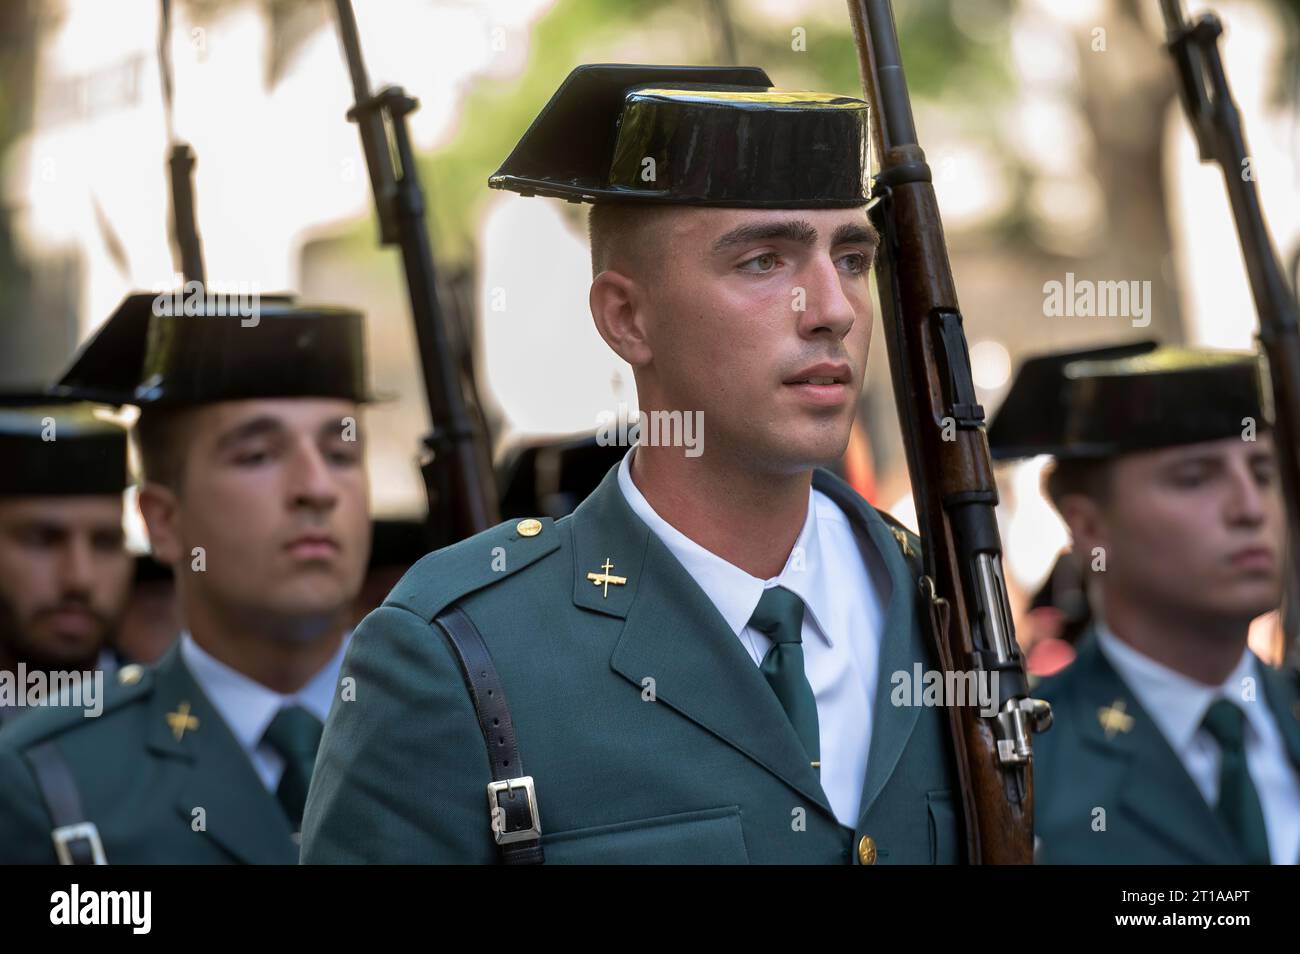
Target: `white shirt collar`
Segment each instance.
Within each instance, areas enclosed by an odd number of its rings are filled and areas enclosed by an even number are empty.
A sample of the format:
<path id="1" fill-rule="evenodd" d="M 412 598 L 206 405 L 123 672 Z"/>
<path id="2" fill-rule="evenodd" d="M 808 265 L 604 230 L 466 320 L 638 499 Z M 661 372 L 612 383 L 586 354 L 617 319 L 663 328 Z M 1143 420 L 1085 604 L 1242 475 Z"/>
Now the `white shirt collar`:
<path id="1" fill-rule="evenodd" d="M 337 652 L 321 670 L 295 694 L 287 695 L 281 694 L 257 682 L 213 657 L 200 647 L 187 629 L 180 636 L 180 651 L 184 663 L 211 703 L 218 711 L 241 746 L 250 753 L 256 750 L 272 720 L 281 708 L 291 705 L 300 705 L 324 722 L 331 706 L 344 653 L 351 634 L 345 636 Z"/>
<path id="2" fill-rule="evenodd" d="M 1181 753 L 1190 746 L 1211 703 L 1223 697 L 1242 708 L 1257 734 L 1262 733 L 1261 720 L 1268 720 L 1265 706 L 1249 704 L 1243 697 L 1244 680 L 1251 679 L 1255 687 L 1255 701 L 1262 701 L 1264 690 L 1253 654 L 1246 649 L 1234 669 L 1222 683 L 1216 686 L 1208 686 L 1186 676 L 1143 654 L 1119 638 L 1100 620 L 1096 627 L 1096 636 L 1102 652 L 1134 694 L 1143 708 L 1157 724 L 1174 750 Z"/>
<path id="3" fill-rule="evenodd" d="M 776 586 L 785 587 L 798 595 L 817 624 L 815 628 L 829 645 L 834 645 L 826 623 L 831 619 L 832 595 L 827 589 L 826 574 L 818 572 L 823 558 L 817 522 L 827 516 L 827 506 L 838 519 L 844 519 L 832 502 L 810 488 L 805 522 L 780 575 L 766 580 L 757 578 L 701 546 L 671 525 L 654 510 L 634 483 L 630 473 L 635 444 L 623 458 L 619 466 L 618 479 L 620 489 L 633 511 L 667 547 L 715 605 L 735 635 L 740 636 L 756 608 L 764 590 Z"/>

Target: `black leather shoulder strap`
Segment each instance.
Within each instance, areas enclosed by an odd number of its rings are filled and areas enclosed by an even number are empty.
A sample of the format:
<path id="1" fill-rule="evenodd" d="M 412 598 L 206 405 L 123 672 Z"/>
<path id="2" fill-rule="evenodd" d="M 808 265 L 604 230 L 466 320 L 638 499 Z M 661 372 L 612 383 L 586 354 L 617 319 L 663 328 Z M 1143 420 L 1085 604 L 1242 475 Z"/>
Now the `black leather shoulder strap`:
<path id="1" fill-rule="evenodd" d="M 468 616 L 458 606 L 452 606 L 434 619 L 448 637 L 464 674 L 486 744 L 493 781 L 488 787 L 488 803 L 492 830 L 504 864 L 539 864 L 545 861 L 540 839 L 541 829 L 533 780 L 524 774 L 514 727 L 504 689 L 484 640 Z"/>
<path id="2" fill-rule="evenodd" d="M 53 741 L 46 741 L 24 753 L 53 824 L 51 833 L 59 863 L 63 865 L 90 865 L 107 863 L 97 827 L 86 819 L 76 782 L 64 757 Z"/>

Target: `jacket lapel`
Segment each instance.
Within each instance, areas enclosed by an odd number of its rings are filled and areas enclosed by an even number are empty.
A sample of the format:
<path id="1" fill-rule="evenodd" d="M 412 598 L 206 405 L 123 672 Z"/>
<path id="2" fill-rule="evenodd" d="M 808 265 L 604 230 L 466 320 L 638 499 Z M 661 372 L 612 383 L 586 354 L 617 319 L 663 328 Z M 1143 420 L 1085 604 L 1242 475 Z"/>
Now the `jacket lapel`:
<path id="1" fill-rule="evenodd" d="M 298 851 L 287 820 L 275 799 L 264 786 L 249 759 L 184 664 L 177 645 L 157 663 L 146 746 L 158 757 L 173 759 L 185 766 L 186 776 L 174 807 L 188 825 L 195 820 L 194 809 L 202 807 L 207 834 L 242 862 L 253 864 L 297 864 Z"/>
<path id="2" fill-rule="evenodd" d="M 1296 684 L 1300 676 L 1292 669 L 1277 670 L 1258 660 L 1258 665 L 1263 677 L 1266 699 L 1283 739 L 1289 757 L 1296 770 L 1300 772 L 1300 685 Z"/>
<path id="3" fill-rule="evenodd" d="M 1294 770 L 1300 773 L 1300 675 L 1294 670 L 1285 666 L 1280 671 L 1269 666 L 1262 661 L 1258 661 L 1267 701 L 1283 739 L 1284 745 Z M 1295 863 L 1300 864 L 1300 858 L 1295 858 Z"/>
<path id="4" fill-rule="evenodd" d="M 858 537 L 878 552 L 888 571 L 890 589 L 883 619 L 873 714 L 873 726 L 859 815 L 859 824 L 868 813 L 893 773 L 918 721 L 919 709 L 915 706 L 896 706 L 891 703 L 892 674 L 896 672 L 912 673 L 914 664 L 930 659 L 924 648 L 922 633 L 915 617 L 916 580 L 890 527 L 850 486 L 824 469 L 814 472 L 813 487 L 828 496 L 849 518 Z"/>
<path id="5" fill-rule="evenodd" d="M 610 660 L 611 669 L 644 691 L 652 678 L 655 698 L 740 751 L 833 816 L 823 790 L 781 705 L 757 667 L 705 593 L 660 540 L 632 511 L 618 486 L 616 465 L 573 515 L 575 605 L 624 621 Z M 606 588 L 587 579 L 588 572 L 624 577 L 628 582 Z M 602 569 L 608 559 L 613 569 Z"/>
<path id="6" fill-rule="evenodd" d="M 1162 733 L 1106 659 L 1095 639 L 1088 633 L 1081 642 L 1074 665 L 1084 667 L 1077 676 L 1076 710 L 1072 713 L 1085 745 L 1104 758 L 1125 762 L 1125 776 L 1119 786 L 1121 807 L 1194 862 L 1214 864 L 1239 863 L 1232 835 L 1214 813 Z"/>

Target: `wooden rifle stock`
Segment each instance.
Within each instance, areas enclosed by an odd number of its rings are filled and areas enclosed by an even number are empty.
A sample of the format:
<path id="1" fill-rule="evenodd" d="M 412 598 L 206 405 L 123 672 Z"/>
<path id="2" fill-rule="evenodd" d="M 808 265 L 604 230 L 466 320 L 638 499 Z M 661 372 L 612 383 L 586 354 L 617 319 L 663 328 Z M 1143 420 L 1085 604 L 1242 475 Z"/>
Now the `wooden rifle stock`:
<path id="1" fill-rule="evenodd" d="M 997 704 L 997 715 L 984 715 L 975 701 L 948 707 L 965 819 L 968 860 L 974 863 L 1030 863 L 1033 856 L 1032 732 L 1047 729 L 1051 719 L 1048 704 L 1030 699 L 1001 571 L 1001 547 L 994 513 L 997 497 L 983 421 L 985 413 L 976 400 L 961 317 L 930 171 L 917 139 L 889 0 L 848 0 L 879 165 L 870 213 L 881 239 L 877 277 L 892 380 L 902 428 L 921 535 L 924 571 L 920 584 L 938 660 L 944 670 L 985 680 Z"/>

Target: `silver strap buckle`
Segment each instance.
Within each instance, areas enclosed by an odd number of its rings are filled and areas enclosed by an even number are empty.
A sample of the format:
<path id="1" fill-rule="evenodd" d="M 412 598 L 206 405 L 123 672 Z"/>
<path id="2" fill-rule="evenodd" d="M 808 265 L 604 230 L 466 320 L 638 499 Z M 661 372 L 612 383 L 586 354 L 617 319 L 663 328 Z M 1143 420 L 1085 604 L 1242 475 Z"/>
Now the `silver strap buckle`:
<path id="1" fill-rule="evenodd" d="M 487 793 L 492 831 L 496 844 L 503 845 L 541 838 L 541 829 L 533 777 L 525 776 L 499 781 L 493 781 L 487 785 Z M 503 793 L 509 799 L 526 798 L 530 823 L 529 827 L 506 832 L 506 811 L 500 806 L 499 798 Z"/>
<path id="2" fill-rule="evenodd" d="M 60 827 L 52 830 L 52 837 L 59 864 L 67 866 L 75 864 L 69 843 L 84 840 L 89 842 L 93 865 L 107 865 L 106 857 L 97 826 L 92 822 L 83 822 Z"/>

